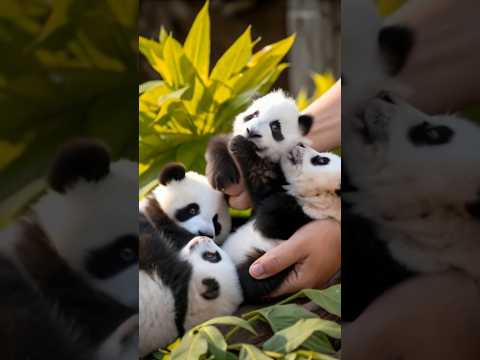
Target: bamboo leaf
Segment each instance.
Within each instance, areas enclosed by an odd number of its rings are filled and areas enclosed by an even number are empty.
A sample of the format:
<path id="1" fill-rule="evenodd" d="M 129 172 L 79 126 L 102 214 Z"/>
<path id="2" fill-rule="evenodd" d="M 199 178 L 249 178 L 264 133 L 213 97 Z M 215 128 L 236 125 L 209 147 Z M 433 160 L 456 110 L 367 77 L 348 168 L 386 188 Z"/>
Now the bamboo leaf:
<path id="1" fill-rule="evenodd" d="M 237 326 L 250 332 L 256 336 L 256 332 L 252 326 L 249 322 L 241 318 L 233 316 L 221 316 L 223 317 L 218 317 L 210 320 L 194 328 L 195 331 L 195 329 L 199 329 L 205 326 L 214 325 L 224 325 Z"/>
<path id="2" fill-rule="evenodd" d="M 206 353 L 208 349 L 208 343 L 203 333 L 188 333 L 182 340 L 181 344 L 176 348 L 172 351 L 171 358 L 173 360 L 196 360 Z"/>
<path id="3" fill-rule="evenodd" d="M 340 325 L 333 322 L 317 318 L 313 319 L 301 319 L 294 325 L 276 333 L 263 345 L 263 350 L 287 353 L 293 351 L 299 347 L 316 331 L 320 331 L 334 338 L 340 338 Z"/>
<path id="4" fill-rule="evenodd" d="M 210 54 L 210 29 L 209 6 L 209 1 L 207 0 L 194 21 L 185 41 L 184 46 L 185 53 L 193 65 L 204 82 L 206 82 L 208 78 Z"/>
<path id="5" fill-rule="evenodd" d="M 256 347 L 252 345 L 246 344 L 242 344 L 242 347 L 240 353 L 239 359 L 242 360 L 272 360 L 272 358 L 264 354 L 261 350 Z"/>
<path id="6" fill-rule="evenodd" d="M 246 66 L 252 55 L 252 50 L 253 44 L 251 40 L 251 25 L 245 31 L 221 57 L 217 62 L 212 71 L 210 78 L 221 81 L 226 81 L 233 75 L 237 73 Z"/>

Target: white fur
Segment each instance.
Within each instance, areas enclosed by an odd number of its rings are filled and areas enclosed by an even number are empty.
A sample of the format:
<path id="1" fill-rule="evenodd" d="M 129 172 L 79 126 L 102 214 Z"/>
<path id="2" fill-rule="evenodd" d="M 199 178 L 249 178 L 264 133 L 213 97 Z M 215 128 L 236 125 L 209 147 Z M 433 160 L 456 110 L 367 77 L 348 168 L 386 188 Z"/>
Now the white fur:
<path id="1" fill-rule="evenodd" d="M 477 150 L 480 128 L 472 123 L 455 116 L 446 115 L 430 116 L 422 113 L 398 99 L 392 104 L 375 98 L 367 105 L 364 117 L 360 120 L 376 140 L 371 144 L 362 144 L 358 139 L 357 156 L 351 176 L 353 184 L 360 190 L 346 198 L 355 205 L 355 211 L 371 220 L 379 232 L 380 237 L 386 241 L 394 257 L 412 270 L 423 272 L 437 272 L 453 267 L 462 269 L 480 278 L 480 244 L 478 237 L 480 222 L 469 215 L 466 210 L 466 204 L 477 200 L 480 187 L 480 154 Z M 455 132 L 449 144 L 429 146 L 415 146 L 407 138 L 408 129 L 425 121 L 433 125 L 446 125 Z"/>
<path id="2" fill-rule="evenodd" d="M 225 252 L 221 249 L 209 237 L 194 237 L 181 251 L 180 256 L 192 265 L 192 276 L 189 283 L 188 300 L 188 308 L 184 324 L 185 330 L 205 321 L 218 316 L 232 314 L 243 300 L 235 266 Z M 140 355 L 143 356 L 171 342 L 178 336 L 175 324 L 175 305 L 172 290 L 164 285 L 158 276 L 152 276 L 140 270 Z M 218 282 L 220 289 L 219 298 L 208 300 L 200 295 L 206 290 L 201 281 L 206 278 L 213 278 Z M 217 263 L 212 263 L 202 259 L 202 253 L 207 252 L 213 252 L 218 251 L 223 259 Z"/>
<path id="3" fill-rule="evenodd" d="M 137 208 L 138 204 L 138 180 L 136 176 L 139 167 L 136 163 L 124 160 L 111 164 L 111 171 L 105 178 L 98 182 L 89 182 L 81 180 L 65 194 L 60 194 L 51 190 L 45 195 L 32 207 L 39 224 L 45 231 L 53 246 L 72 268 L 95 286 L 110 294 L 116 299 L 127 305 L 136 305 L 138 301 L 138 292 L 133 290 L 138 282 L 138 271 L 136 266 L 132 266 L 114 277 L 104 280 L 93 279 L 85 268 L 85 259 L 89 251 L 104 245 L 121 235 L 128 234 L 136 234 L 138 230 Z"/>
<path id="4" fill-rule="evenodd" d="M 236 116 L 233 126 L 233 136 L 240 135 L 247 137 L 247 130 L 254 131 L 262 136 L 262 138 L 253 138 L 249 139 L 259 148 L 259 156 L 268 158 L 277 163 L 282 153 L 284 154 L 299 142 L 310 143 L 302 134 L 298 124 L 299 112 L 297 107 L 293 98 L 286 96 L 284 92 L 279 89 L 268 94 L 256 100 L 243 112 Z M 271 133 L 270 123 L 277 119 L 280 123 L 282 132 L 284 136 L 284 140 L 278 142 L 274 140 Z M 246 122 L 243 118 L 257 111 L 259 112 L 258 116 Z"/>
<path id="5" fill-rule="evenodd" d="M 281 161 L 281 166 L 288 183 L 285 188 L 289 194 L 296 198 L 305 213 L 312 218 L 317 219 L 324 219 L 329 218 L 341 222 L 341 198 L 334 193 L 341 188 L 341 158 L 335 154 L 331 153 L 320 153 L 309 147 L 302 147 L 297 145 L 288 155 L 283 157 Z M 310 160 L 316 156 L 320 156 L 329 159 L 329 163 L 325 165 L 320 165 L 314 166 Z M 295 162 L 291 162 L 291 158 L 296 158 Z"/>
<path id="6" fill-rule="evenodd" d="M 153 194 L 163 210 L 176 224 L 184 228 L 194 234 L 205 233 L 216 234 L 212 218 L 218 213 L 218 221 L 222 228 L 220 234 L 214 238 L 218 244 L 222 244 L 226 237 L 230 233 L 231 227 L 231 219 L 228 211 L 228 207 L 222 193 L 212 188 L 205 177 L 191 171 L 186 173 L 185 179 L 178 181 L 174 180 L 166 185 L 159 185 L 153 190 Z M 174 215 L 177 210 L 186 206 L 191 203 L 197 203 L 200 207 L 200 214 L 182 223 L 176 219 Z M 145 199 L 140 205 L 141 209 L 145 204 Z"/>
<path id="7" fill-rule="evenodd" d="M 223 250 L 229 255 L 233 262 L 237 266 L 246 261 L 250 253 L 255 249 L 267 252 L 278 244 L 279 239 L 269 239 L 262 236 L 255 228 L 255 220 L 251 220 L 237 229 L 237 230 L 228 237 L 223 246 Z"/>
<path id="8" fill-rule="evenodd" d="M 144 356 L 158 348 L 173 341 L 178 335 L 175 323 L 175 302 L 170 288 L 164 285 L 161 279 L 156 275 L 150 275 L 143 271 L 139 271 L 139 346 L 140 356 Z"/>
<path id="9" fill-rule="evenodd" d="M 127 360 L 136 359 L 138 355 L 139 337 L 139 319 L 138 315 L 133 315 L 118 326 L 118 327 L 101 345 L 97 351 L 96 358 L 98 360 Z"/>

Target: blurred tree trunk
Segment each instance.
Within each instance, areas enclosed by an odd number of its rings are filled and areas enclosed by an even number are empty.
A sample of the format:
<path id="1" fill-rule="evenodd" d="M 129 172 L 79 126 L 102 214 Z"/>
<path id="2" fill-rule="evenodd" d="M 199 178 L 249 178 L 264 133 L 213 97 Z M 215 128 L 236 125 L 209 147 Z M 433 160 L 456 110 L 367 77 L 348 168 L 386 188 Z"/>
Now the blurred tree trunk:
<path id="1" fill-rule="evenodd" d="M 341 0 L 288 0 L 287 17 L 287 33 L 297 33 L 295 45 L 291 50 L 289 59 L 291 64 L 289 81 L 291 92 L 296 93 L 303 87 L 313 91 L 313 86 L 310 76 L 311 72 L 324 72 L 328 71 L 333 73 L 336 78 L 340 73 L 340 54 L 341 28 L 340 24 L 341 18 Z"/>

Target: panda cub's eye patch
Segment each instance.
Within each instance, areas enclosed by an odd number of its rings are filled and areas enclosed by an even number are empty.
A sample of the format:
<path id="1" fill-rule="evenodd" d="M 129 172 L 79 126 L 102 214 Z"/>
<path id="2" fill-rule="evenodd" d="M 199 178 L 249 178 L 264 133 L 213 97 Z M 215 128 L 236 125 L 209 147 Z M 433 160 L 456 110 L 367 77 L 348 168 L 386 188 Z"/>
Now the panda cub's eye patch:
<path id="1" fill-rule="evenodd" d="M 270 127 L 273 139 L 278 142 L 279 142 L 285 139 L 282 133 L 280 121 L 279 120 L 275 120 L 271 122 L 270 123 L 269 125 Z"/>
<path id="2" fill-rule="evenodd" d="M 134 264 L 138 261 L 138 236 L 134 234 L 127 234 L 119 237 L 112 242 L 104 246 L 91 251 L 86 258 L 86 270 L 95 277 L 101 279 L 105 279 L 114 276 Z"/>
<path id="3" fill-rule="evenodd" d="M 256 117 L 258 117 L 259 113 L 258 109 L 257 111 L 253 112 L 253 113 L 248 115 L 244 117 L 244 122 L 247 122 L 251 120 Z"/>
<path id="4" fill-rule="evenodd" d="M 317 155 L 313 157 L 312 156 L 311 161 L 312 165 L 317 166 L 323 166 L 329 164 L 330 160 L 328 157 L 323 157 L 319 155 Z"/>
<path id="5" fill-rule="evenodd" d="M 178 221 L 182 222 L 186 221 L 200 213 L 200 209 L 198 204 L 194 203 L 191 203 L 175 212 L 175 217 Z"/>
<path id="6" fill-rule="evenodd" d="M 438 126 L 432 125 L 428 122 L 424 122 L 411 128 L 408 133 L 408 137 L 413 144 L 418 146 L 431 145 L 440 145 L 448 143 L 450 141 L 454 134 L 453 130 L 446 126 Z"/>
<path id="7" fill-rule="evenodd" d="M 218 251 L 212 252 L 207 251 L 202 254 L 202 259 L 208 262 L 213 263 L 217 263 L 221 261 L 223 259 Z"/>

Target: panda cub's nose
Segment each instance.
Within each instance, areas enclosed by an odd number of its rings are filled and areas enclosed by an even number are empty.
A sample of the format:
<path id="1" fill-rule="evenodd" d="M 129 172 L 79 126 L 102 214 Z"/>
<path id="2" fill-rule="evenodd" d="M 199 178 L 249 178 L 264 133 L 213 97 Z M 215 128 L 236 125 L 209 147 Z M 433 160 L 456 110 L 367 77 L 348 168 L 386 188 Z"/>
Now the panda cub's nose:
<path id="1" fill-rule="evenodd" d="M 249 128 L 245 129 L 247 130 L 247 137 L 250 138 L 260 138 L 263 136 L 259 134 L 253 130 L 250 130 Z"/>

